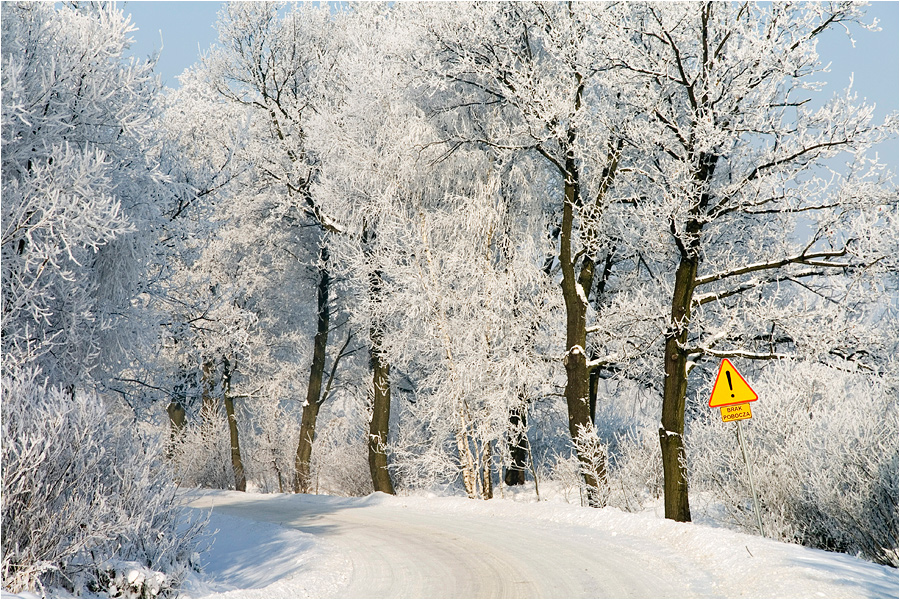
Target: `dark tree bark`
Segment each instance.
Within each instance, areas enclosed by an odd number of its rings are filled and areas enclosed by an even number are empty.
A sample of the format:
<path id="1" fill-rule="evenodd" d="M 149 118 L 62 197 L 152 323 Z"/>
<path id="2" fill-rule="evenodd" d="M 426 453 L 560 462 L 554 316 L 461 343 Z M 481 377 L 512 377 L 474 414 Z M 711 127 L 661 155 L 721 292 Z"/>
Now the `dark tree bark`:
<path id="1" fill-rule="evenodd" d="M 328 255 L 327 246 L 323 245 L 320 252 L 320 265 L 318 270 L 317 303 L 317 332 L 314 339 L 314 347 L 306 398 L 302 413 L 300 434 L 295 461 L 295 473 L 293 489 L 295 493 L 310 493 L 310 465 L 312 446 L 315 439 L 316 423 L 322 399 L 322 388 L 324 377 L 330 318 L 329 294 L 330 288 L 330 274 L 327 267 Z"/>
<path id="2" fill-rule="evenodd" d="M 166 454 L 169 459 L 173 456 L 174 447 L 183 431 L 186 420 L 186 411 L 182 403 L 178 400 L 174 400 L 168 404 L 166 409 L 169 418 L 170 430 L 169 443 L 167 447 Z"/>
<path id="3" fill-rule="evenodd" d="M 238 491 L 246 491 L 246 480 L 241 457 L 240 446 L 233 399 L 230 394 L 231 388 L 231 365 L 227 357 L 223 357 L 223 397 L 229 428 L 231 451 L 231 459 L 235 480 L 235 489 Z"/>
<path id="4" fill-rule="evenodd" d="M 566 200 L 564 210 L 560 253 L 563 275 L 562 287 L 566 311 L 566 354 L 564 360 L 567 378 L 564 393 L 567 405 L 569 431 L 573 440 L 577 439 L 580 429 L 593 427 L 589 402 L 589 374 L 585 349 L 586 341 L 586 318 L 587 306 L 585 288 L 590 289 L 590 280 L 593 274 L 593 263 L 585 258 L 578 276 L 572 260 L 570 248 L 573 224 L 573 200 L 577 190 L 576 184 L 566 181 Z M 588 470 L 582 470 L 588 490 L 597 489 L 600 484 Z M 586 457 L 579 455 L 579 461 L 586 465 Z M 589 505 L 594 505 L 593 498 L 589 498 Z"/>
<path id="5" fill-rule="evenodd" d="M 368 444 L 368 460 L 374 491 L 394 495 L 395 491 L 388 467 L 388 458 L 384 448 L 388 440 L 391 404 L 390 365 L 383 355 L 383 334 L 379 320 L 376 316 L 370 328 L 370 365 L 372 372 L 372 395 L 370 399 L 372 408 Z M 383 294 L 383 276 L 381 270 L 375 269 L 368 275 L 369 295 L 375 304 L 381 301 Z M 367 224 L 363 226 L 362 237 L 364 251 L 369 258 L 373 256 L 372 244 L 376 235 Z"/>
<path id="6" fill-rule="evenodd" d="M 689 504 L 684 442 L 685 400 L 687 388 L 687 345 L 692 304 L 697 281 L 701 245 L 700 238 L 704 222 L 703 217 L 711 201 L 708 186 L 714 172 L 719 156 L 700 152 L 697 161 L 697 169 L 694 175 L 700 193 L 683 231 L 678 232 L 674 220 L 671 225 L 671 231 L 681 256 L 676 272 L 669 326 L 665 338 L 663 405 L 659 432 L 663 464 L 665 517 L 676 521 L 687 522 L 691 521 Z"/>
<path id="7" fill-rule="evenodd" d="M 599 371 L 595 368 L 589 369 L 589 410 L 591 422 L 592 424 L 596 425 L 596 412 L 598 392 L 599 376 Z"/>
<path id="8" fill-rule="evenodd" d="M 373 326 L 370 331 L 371 349 L 370 359 L 373 381 L 372 406 L 373 410 L 370 426 L 368 446 L 368 457 L 371 476 L 374 490 L 390 494 L 396 494 L 388 468 L 388 460 L 384 448 L 388 438 L 391 402 L 390 373 L 390 366 L 382 355 L 382 335 L 377 326 Z M 372 277 L 372 293 L 380 295 L 381 281 L 381 273 L 375 272 Z"/>
<path id="9" fill-rule="evenodd" d="M 511 455 L 511 460 L 504 477 L 504 482 L 507 486 L 524 485 L 526 481 L 527 457 L 527 437 L 525 433 L 527 429 L 527 419 L 524 408 L 518 407 L 510 411 L 509 420 L 509 426 L 507 435 L 508 445 Z"/>
<path id="10" fill-rule="evenodd" d="M 371 356 L 371 365 L 373 377 L 373 393 L 372 402 L 373 412 L 370 424 L 368 451 L 369 466 L 374 490 L 390 494 L 396 494 L 394 488 L 388 468 L 388 462 L 384 447 L 387 442 L 390 416 L 391 391 L 390 386 L 390 366 L 381 356 L 381 334 L 374 327 L 370 333 L 372 345 Z"/>
<path id="11" fill-rule="evenodd" d="M 317 402 L 305 404 L 302 411 L 300 436 L 295 462 L 295 479 L 293 488 L 295 493 L 310 493 L 312 488 L 311 473 L 311 459 L 312 445 L 315 440 L 316 424 L 320 406 Z"/>
<path id="12" fill-rule="evenodd" d="M 683 349 L 687 340 L 688 331 L 687 324 L 690 317 L 690 307 L 697 270 L 697 260 L 685 257 L 681 261 L 676 274 L 672 306 L 672 328 L 666 336 L 665 347 L 665 376 L 661 425 L 659 432 L 663 461 L 665 518 L 686 522 L 691 520 L 688 496 L 684 443 L 683 444 L 685 399 L 687 387 L 686 356 Z"/>
<path id="13" fill-rule="evenodd" d="M 586 345 L 587 329 L 586 320 L 588 304 L 587 299 L 592 287 L 595 266 L 593 260 L 586 255 L 580 259 L 580 266 L 576 265 L 572 252 L 573 234 L 575 227 L 575 207 L 581 201 L 577 165 L 572 149 L 575 143 L 575 132 L 571 129 L 568 134 L 568 146 L 565 162 L 564 202 L 560 233 L 559 261 L 562 273 L 562 290 L 566 312 L 566 351 L 564 362 L 567 377 L 564 393 L 567 405 L 569 431 L 572 440 L 577 439 L 580 430 L 587 428 L 593 430 L 589 400 L 589 370 L 587 362 Z M 597 481 L 590 469 L 582 468 L 582 474 L 589 493 L 588 505 L 599 506 L 600 502 L 594 491 L 606 483 Z M 580 464 L 587 465 L 588 459 L 579 452 L 578 456 Z M 581 86 L 579 86 L 576 102 L 576 111 L 580 105 Z"/>

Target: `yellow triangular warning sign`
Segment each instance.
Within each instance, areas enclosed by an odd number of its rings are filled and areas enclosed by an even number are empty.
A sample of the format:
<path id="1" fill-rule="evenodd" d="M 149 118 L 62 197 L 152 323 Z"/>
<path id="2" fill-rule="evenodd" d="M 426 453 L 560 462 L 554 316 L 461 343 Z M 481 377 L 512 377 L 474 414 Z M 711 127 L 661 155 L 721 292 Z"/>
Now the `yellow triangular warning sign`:
<path id="1" fill-rule="evenodd" d="M 758 400 L 758 396 L 733 366 L 728 359 L 722 359 L 709 402 L 709 407 L 717 407 L 745 403 Z"/>

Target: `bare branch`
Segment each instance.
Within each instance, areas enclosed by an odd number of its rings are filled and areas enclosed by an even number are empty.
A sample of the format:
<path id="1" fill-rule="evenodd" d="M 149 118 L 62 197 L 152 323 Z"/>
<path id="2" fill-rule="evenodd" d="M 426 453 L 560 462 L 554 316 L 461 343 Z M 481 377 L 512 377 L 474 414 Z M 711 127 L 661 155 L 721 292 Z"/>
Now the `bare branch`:
<path id="1" fill-rule="evenodd" d="M 346 350 L 353 336 L 353 332 L 352 330 L 348 332 L 348 336 L 334 360 L 324 392 L 318 402 L 319 405 L 323 404 L 327 399 L 332 389 L 335 376 L 338 365 L 341 359 L 349 354 Z"/>
<path id="2" fill-rule="evenodd" d="M 755 289 L 761 286 L 784 281 L 793 281 L 801 285 L 796 279 L 826 275 L 823 271 L 817 270 L 815 271 L 809 271 L 797 274 L 784 274 L 780 273 L 764 279 L 755 279 L 742 283 L 738 286 L 732 289 L 719 292 L 713 292 L 704 294 L 696 295 L 693 300 L 693 306 L 700 306 L 708 303 L 717 301 Z"/>
<path id="3" fill-rule="evenodd" d="M 834 251 L 826 251 L 807 254 L 808 248 L 798 255 L 777 260 L 749 265 L 730 271 L 697 278 L 695 285 L 699 286 L 723 280 L 732 277 L 765 270 L 780 268 L 790 264 L 802 264 L 811 266 L 835 268 L 844 268 L 852 265 L 845 263 L 837 264 L 819 260 L 820 259 L 835 258 L 845 256 L 848 251 L 846 245 L 843 249 Z"/>

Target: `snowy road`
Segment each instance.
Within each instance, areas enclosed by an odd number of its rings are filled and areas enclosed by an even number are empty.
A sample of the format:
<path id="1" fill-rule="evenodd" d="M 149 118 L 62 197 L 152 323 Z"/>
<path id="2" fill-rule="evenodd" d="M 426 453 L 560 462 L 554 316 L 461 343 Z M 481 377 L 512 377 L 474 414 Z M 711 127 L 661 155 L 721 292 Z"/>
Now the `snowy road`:
<path id="1" fill-rule="evenodd" d="M 662 573 L 659 565 L 650 566 L 637 552 L 625 546 L 601 548 L 591 539 L 569 528 L 529 526 L 526 530 L 510 521 L 478 515 L 466 515 L 448 519 L 445 515 L 424 513 L 408 507 L 377 504 L 361 505 L 357 502 L 310 496 L 302 504 L 284 496 L 246 501 L 234 496 L 220 497 L 215 498 L 216 512 L 257 521 L 266 521 L 313 534 L 348 560 L 347 586 L 337 596 L 355 598 L 491 598 L 684 597 L 684 588 L 672 589 L 671 580 L 679 580 L 676 568 Z"/>
<path id="2" fill-rule="evenodd" d="M 459 499 L 390 498 L 378 494 L 361 500 L 315 496 L 263 495 L 219 492 L 191 504 L 196 507 L 215 506 L 214 518 L 237 517 L 217 527 L 246 529 L 237 535 L 249 536 L 259 527 L 259 540 L 246 542 L 257 548 L 219 561 L 238 565 L 213 564 L 210 573 L 228 586 L 207 591 L 233 597 L 256 597 L 451 598 L 594 598 L 731 597 L 745 595 L 764 597 L 861 597 L 896 596 L 896 571 L 847 558 L 729 532 L 627 515 L 621 517 L 640 531 L 629 531 L 612 511 L 612 524 L 584 527 L 584 515 L 601 515 L 606 511 L 587 511 L 565 505 L 563 510 L 546 504 L 518 506 L 511 502 L 469 502 Z M 295 530 L 305 559 L 285 565 L 282 555 L 291 553 L 289 539 L 281 549 L 270 547 L 272 532 Z M 718 550 L 718 544 L 735 545 L 729 536 L 737 536 L 740 551 Z M 543 507 L 560 518 L 548 521 L 534 516 Z M 716 568 L 715 555 L 722 555 L 720 568 Z M 277 573 L 260 577 L 267 568 Z M 753 552 L 743 541 L 754 541 Z M 281 557 L 274 567 L 270 558 Z"/>

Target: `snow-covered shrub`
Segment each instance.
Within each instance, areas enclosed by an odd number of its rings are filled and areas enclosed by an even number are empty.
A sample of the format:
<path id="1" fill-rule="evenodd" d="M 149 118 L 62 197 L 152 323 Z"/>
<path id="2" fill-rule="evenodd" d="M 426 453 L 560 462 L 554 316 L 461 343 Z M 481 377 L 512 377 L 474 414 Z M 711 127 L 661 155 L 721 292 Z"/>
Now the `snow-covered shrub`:
<path id="1" fill-rule="evenodd" d="M 363 422 L 353 424 L 345 417 L 337 417 L 330 420 L 324 428 L 318 433 L 313 446 L 312 463 L 312 471 L 313 489 L 318 493 L 352 496 L 364 496 L 372 493 L 373 486 L 367 458 L 366 433 Z"/>
<path id="2" fill-rule="evenodd" d="M 196 561 L 196 546 L 202 523 L 186 523 L 171 476 L 162 463 L 159 444 L 141 438 L 136 425 L 110 414 L 96 396 L 46 385 L 33 370 L 2 378 L 2 564 L 3 587 L 12 591 L 62 589 L 78 594 L 88 590 L 114 596 L 166 596 L 174 593 Z"/>
<path id="3" fill-rule="evenodd" d="M 104 592 L 112 597 L 137 598 L 155 598 L 164 589 L 167 579 L 165 574 L 148 568 L 135 561 L 108 560 L 99 565 L 97 582 L 92 586 L 94 591 Z"/>
<path id="4" fill-rule="evenodd" d="M 767 368 L 753 385 L 761 399 L 752 405 L 753 419 L 743 421 L 744 436 L 753 470 L 766 535 L 819 548 L 858 554 L 882 564 L 898 565 L 898 417 L 895 385 L 878 376 L 844 372 L 818 364 L 786 362 Z M 723 503 L 720 507 L 729 523 L 750 531 L 757 531 L 747 474 L 733 423 L 722 423 L 716 410 L 692 424 L 688 438 L 692 492 L 713 491 Z"/>
<path id="5" fill-rule="evenodd" d="M 601 507 L 606 506 L 609 497 L 608 472 L 607 466 L 608 448 L 598 437 L 594 429 L 580 426 L 578 430 L 578 434 L 574 440 L 574 446 L 580 461 L 580 468 L 583 476 L 582 483 L 584 490 L 584 497 L 588 499 L 591 506 Z M 588 480 L 595 483 L 587 484 Z"/>
<path id="6" fill-rule="evenodd" d="M 583 492 L 584 481 L 581 475 L 579 459 L 573 453 L 568 454 L 558 454 L 554 455 L 552 464 L 549 469 L 546 479 L 553 484 L 565 502 L 571 504 L 584 503 Z"/>
<path id="7" fill-rule="evenodd" d="M 218 489 L 234 489 L 235 481 L 231 458 L 230 435 L 224 408 L 220 405 L 202 407 L 196 419 L 189 421 L 179 433 L 177 438 L 171 448 L 170 456 L 179 484 L 188 487 L 195 486 Z"/>
<path id="8" fill-rule="evenodd" d="M 610 494 L 609 505 L 631 512 L 639 512 L 646 502 L 660 498 L 663 491 L 663 480 L 662 463 L 657 430 L 651 427 L 627 432 L 616 436 L 615 451 L 610 453 L 609 481 Z"/>
<path id="9" fill-rule="evenodd" d="M 615 434 L 613 443 L 606 443 L 597 436 L 591 437 L 589 432 L 578 439 L 583 456 L 589 457 L 591 474 L 599 479 L 603 477 L 605 464 L 605 483 L 596 495 L 602 504 L 630 512 L 640 512 L 646 504 L 654 502 L 661 498 L 663 489 L 663 477 L 659 444 L 656 430 L 648 426 L 641 428 L 634 428 Z M 580 461 L 571 446 L 568 452 L 554 453 L 547 477 L 566 502 L 586 505 L 588 501 Z"/>
<path id="10" fill-rule="evenodd" d="M 279 492 L 289 492 L 292 488 L 300 425 L 297 416 L 299 409 L 282 403 L 277 398 L 260 398 L 254 400 L 248 409 L 243 410 L 238 418 L 239 425 L 244 424 L 240 431 L 241 450 L 249 489 L 250 487 L 264 493 Z"/>

